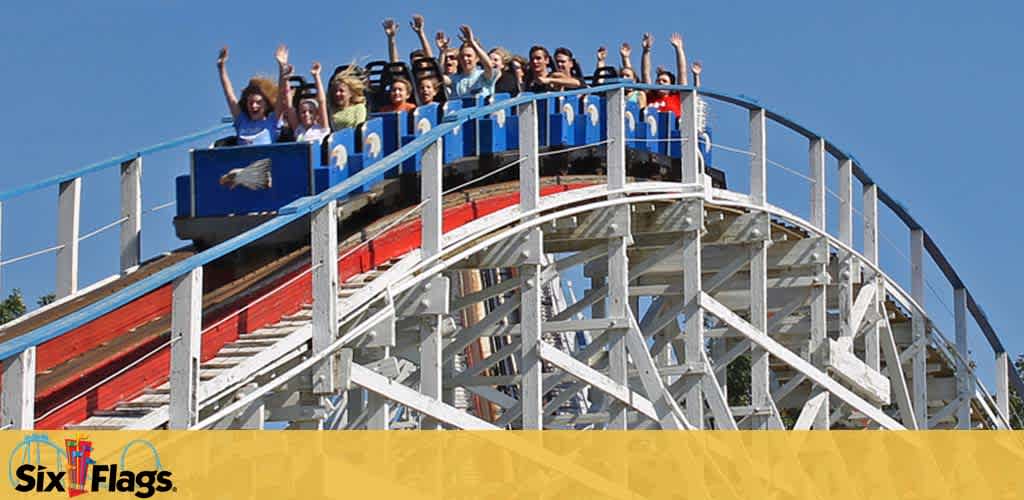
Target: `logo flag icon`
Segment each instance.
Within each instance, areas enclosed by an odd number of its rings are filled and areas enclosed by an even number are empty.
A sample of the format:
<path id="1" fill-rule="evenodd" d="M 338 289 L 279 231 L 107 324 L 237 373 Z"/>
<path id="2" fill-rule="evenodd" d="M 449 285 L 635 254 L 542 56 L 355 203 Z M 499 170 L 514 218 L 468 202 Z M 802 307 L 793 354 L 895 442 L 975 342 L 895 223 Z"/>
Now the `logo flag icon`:
<path id="1" fill-rule="evenodd" d="M 86 485 L 89 465 L 96 463 L 91 457 L 92 447 L 92 442 L 84 437 L 80 437 L 77 439 L 65 439 L 66 449 L 68 460 L 68 491 L 70 498 L 87 492 Z"/>

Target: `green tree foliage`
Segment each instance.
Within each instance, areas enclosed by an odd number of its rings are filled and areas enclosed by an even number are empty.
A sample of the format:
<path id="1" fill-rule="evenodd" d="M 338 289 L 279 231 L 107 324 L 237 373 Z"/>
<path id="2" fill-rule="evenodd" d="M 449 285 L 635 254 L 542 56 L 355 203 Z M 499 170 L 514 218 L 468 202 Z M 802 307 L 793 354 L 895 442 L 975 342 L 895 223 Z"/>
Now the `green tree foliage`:
<path id="1" fill-rule="evenodd" d="M 1013 429 L 1024 429 L 1024 406 L 1024 402 L 1018 393 L 1011 388 L 1010 393 L 1010 424 Z M 1020 354 L 1014 362 L 1018 372 L 1024 372 L 1024 354 Z"/>
<path id="2" fill-rule="evenodd" d="M 26 308 L 21 291 L 16 288 L 0 303 L 0 324 L 6 323 L 19 317 L 26 312 Z"/>

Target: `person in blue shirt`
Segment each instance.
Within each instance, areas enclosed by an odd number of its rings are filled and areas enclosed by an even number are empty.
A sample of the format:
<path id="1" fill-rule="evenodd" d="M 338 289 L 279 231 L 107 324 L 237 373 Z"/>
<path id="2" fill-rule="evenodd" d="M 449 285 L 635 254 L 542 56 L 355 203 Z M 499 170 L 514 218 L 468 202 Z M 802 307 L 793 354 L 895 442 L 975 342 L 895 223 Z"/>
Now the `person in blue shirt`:
<path id="1" fill-rule="evenodd" d="M 280 97 L 277 87 L 271 80 L 261 77 L 253 77 L 241 94 L 241 99 L 237 99 L 227 72 L 228 47 L 223 47 L 220 52 L 217 63 L 221 83 L 227 103 L 233 119 L 239 144 L 270 144 L 277 140 L 280 133 L 281 124 L 274 107 L 280 107 Z M 281 53 L 280 47 L 277 54 Z"/>
<path id="2" fill-rule="evenodd" d="M 487 97 L 494 94 L 494 88 L 498 75 L 490 63 L 488 55 L 474 35 L 471 28 L 467 24 L 460 27 L 461 33 L 460 38 L 463 43 L 459 51 L 459 73 L 444 76 L 446 86 L 450 89 L 449 96 L 454 99 L 481 96 Z M 480 65 L 480 61 L 486 61 L 487 64 Z"/>

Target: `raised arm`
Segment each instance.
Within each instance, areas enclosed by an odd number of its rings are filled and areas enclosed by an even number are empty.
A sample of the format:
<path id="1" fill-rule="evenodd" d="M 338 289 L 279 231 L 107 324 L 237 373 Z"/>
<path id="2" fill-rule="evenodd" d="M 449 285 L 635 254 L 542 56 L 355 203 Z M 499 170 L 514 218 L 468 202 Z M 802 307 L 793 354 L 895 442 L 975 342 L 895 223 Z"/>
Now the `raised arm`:
<path id="1" fill-rule="evenodd" d="M 622 68 L 628 68 L 632 69 L 631 56 L 631 47 L 627 42 L 623 42 L 620 47 L 619 51 L 621 59 Z"/>
<path id="2" fill-rule="evenodd" d="M 311 71 L 316 86 L 320 123 L 324 127 L 330 128 L 329 127 L 330 122 L 327 107 L 326 93 L 323 84 L 321 76 L 321 66 L 319 62 L 314 62 L 312 66 Z"/>
<path id="3" fill-rule="evenodd" d="M 231 82 L 227 72 L 226 65 L 229 55 L 229 50 L 226 45 L 220 51 L 217 63 L 222 88 L 231 114 L 233 119 L 237 119 L 241 111 L 240 107 Z"/>
<path id="4" fill-rule="evenodd" d="M 607 50 L 604 46 L 598 48 L 596 55 L 597 59 L 596 68 L 599 69 L 606 66 Z"/>
<path id="5" fill-rule="evenodd" d="M 433 58 L 434 56 L 432 49 L 427 38 L 424 26 L 424 17 L 419 14 L 414 14 L 410 23 L 412 30 L 417 34 L 425 57 Z"/>
<path id="6" fill-rule="evenodd" d="M 696 61 L 691 64 L 691 69 L 693 77 L 695 87 L 700 87 L 701 83 L 701 79 L 702 65 L 700 61 Z"/>
<path id="7" fill-rule="evenodd" d="M 642 52 L 641 67 L 642 83 L 652 83 L 651 72 L 651 48 L 653 44 L 653 36 L 649 33 L 644 33 L 642 41 L 642 46 L 643 50 Z"/>
<path id="8" fill-rule="evenodd" d="M 489 61 L 489 57 L 487 53 L 476 38 L 470 26 L 466 25 L 462 25 L 460 28 L 461 33 L 460 38 L 464 43 L 470 44 L 477 54 L 478 58 L 482 61 Z M 484 76 L 490 82 L 496 78 L 495 71 L 491 64 L 482 64 Z"/>
<path id="9" fill-rule="evenodd" d="M 447 86 L 451 85 L 451 80 L 445 71 L 448 48 L 450 44 L 450 40 L 443 31 L 438 31 L 435 36 L 435 42 L 440 52 L 439 59 L 439 69 L 441 73 L 443 84 Z"/>
<path id="10" fill-rule="evenodd" d="M 688 80 L 687 65 L 682 36 L 678 33 L 673 33 L 670 38 L 670 42 L 675 51 L 677 64 L 678 83 L 681 85 L 688 85 Z"/>
<path id="11" fill-rule="evenodd" d="M 292 68 L 288 61 L 289 52 L 287 47 L 282 43 L 275 52 L 275 59 L 278 63 L 279 73 L 278 95 L 275 109 L 279 117 L 283 117 L 290 128 L 294 131 L 299 123 L 297 115 L 290 105 L 291 99 L 291 89 L 288 83 L 288 79 L 292 73 Z"/>
<path id="12" fill-rule="evenodd" d="M 396 34 L 398 30 L 398 24 L 393 19 L 389 18 L 384 20 L 382 24 L 387 38 L 388 44 L 389 62 L 394 63 L 399 62 L 399 58 L 396 40 Z"/>

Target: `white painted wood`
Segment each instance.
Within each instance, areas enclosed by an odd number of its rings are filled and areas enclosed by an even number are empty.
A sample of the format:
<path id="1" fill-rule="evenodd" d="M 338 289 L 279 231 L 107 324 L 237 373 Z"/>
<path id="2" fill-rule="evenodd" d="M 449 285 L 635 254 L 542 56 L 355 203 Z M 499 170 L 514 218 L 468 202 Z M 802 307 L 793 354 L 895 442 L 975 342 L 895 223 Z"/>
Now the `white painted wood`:
<path id="1" fill-rule="evenodd" d="M 525 235 L 528 240 L 524 254 L 532 251 L 535 255 L 522 255 L 523 261 L 527 263 L 519 268 L 524 283 L 520 290 L 520 323 L 522 330 L 521 372 L 523 377 L 521 398 L 522 402 L 522 429 L 527 430 L 541 430 L 543 426 L 543 394 L 542 367 L 538 350 L 541 346 L 541 304 L 540 261 L 542 250 L 542 234 L 538 227 Z M 527 212 L 539 206 L 539 171 L 537 111 L 536 101 L 519 105 L 520 163 L 520 211 Z"/>
<path id="2" fill-rule="evenodd" d="M 34 413 L 36 390 L 36 347 L 31 347 L 10 358 L 3 360 L 2 389 L 2 399 L 0 399 L 0 427 L 16 430 L 32 430 L 34 426 Z"/>
<path id="3" fill-rule="evenodd" d="M 826 231 L 826 150 L 824 138 L 814 138 L 809 141 L 809 163 L 812 182 L 810 192 L 810 222 L 813 227 L 822 231 Z M 827 289 L 825 281 L 812 288 L 810 305 L 811 327 L 811 336 L 809 352 L 813 353 L 818 352 L 825 345 L 827 332 Z M 826 401 L 825 406 L 818 415 L 820 419 L 814 423 L 815 428 L 828 429 L 828 416 L 830 412 Z M 826 275 L 826 264 L 820 264 L 816 270 L 816 275 L 824 279 Z M 827 247 L 824 255 L 827 260 Z M 824 367 L 818 364 L 819 369 Z"/>
<path id="4" fill-rule="evenodd" d="M 120 273 L 126 274 L 137 268 L 141 261 L 142 195 L 141 189 L 142 167 L 142 158 L 138 157 L 122 163 L 120 167 L 120 214 L 122 221 L 120 225 Z"/>
<path id="5" fill-rule="evenodd" d="M 766 146 L 766 111 L 760 108 L 749 111 L 750 151 L 752 155 L 750 169 L 750 193 L 751 201 L 756 204 L 762 204 L 766 202 L 767 181 L 766 176 L 767 157 Z"/>
<path id="6" fill-rule="evenodd" d="M 772 355 L 804 375 L 814 383 L 820 386 L 869 418 L 877 422 L 883 427 L 889 429 L 904 429 L 903 426 L 870 403 L 832 379 L 823 372 L 775 340 L 756 329 L 729 309 L 711 297 L 705 294 L 701 294 L 700 301 L 703 307 L 710 313 L 727 323 L 745 336 L 751 341 L 760 345 Z"/>
<path id="7" fill-rule="evenodd" d="M 884 354 L 889 378 L 892 382 L 891 386 L 898 406 L 903 424 L 909 429 L 917 430 L 919 426 L 907 382 L 900 359 L 893 332 L 887 316 L 883 315 L 881 320 L 880 337 L 881 348 Z"/>
<path id="8" fill-rule="evenodd" d="M 612 379 L 581 362 L 569 355 L 545 343 L 541 343 L 539 351 L 541 357 L 574 377 L 611 396 L 620 402 L 631 407 L 655 422 L 659 421 L 659 417 L 652 402 L 641 394 L 632 391 L 629 387 L 617 383 Z"/>
<path id="9" fill-rule="evenodd" d="M 421 186 L 421 199 L 425 202 L 422 211 L 422 240 L 421 247 L 424 258 L 430 258 L 441 253 L 443 242 L 443 143 L 441 138 L 425 148 L 422 159 Z M 424 396 L 440 400 L 442 396 L 442 371 L 443 367 L 442 350 L 443 344 L 442 340 L 443 316 L 439 314 L 427 314 L 420 319 L 420 391 Z M 436 421 L 425 417 L 421 422 L 421 429 L 436 429 L 440 427 Z"/>
<path id="10" fill-rule="evenodd" d="M 629 328 L 623 332 L 625 345 L 629 354 L 637 368 L 638 374 L 647 396 L 652 402 L 662 429 L 669 430 L 692 429 L 678 405 L 666 388 L 650 353 L 646 342 L 632 313 L 627 311 L 631 324 Z M 615 381 L 622 386 L 627 385 Z M 612 334 L 618 335 L 618 331 Z"/>
<path id="11" fill-rule="evenodd" d="M 841 340 L 837 341 L 828 339 L 828 355 L 827 364 L 833 374 L 838 378 L 854 388 L 858 393 L 877 405 L 887 405 L 890 401 L 890 385 L 889 380 L 856 357 L 850 348 L 850 344 Z"/>
<path id="12" fill-rule="evenodd" d="M 767 190 L 766 111 L 761 108 L 749 111 L 750 150 L 752 154 L 750 169 L 750 193 L 752 204 L 763 205 L 767 200 Z M 767 259 L 770 234 L 765 234 L 765 239 L 751 244 L 750 275 L 750 319 L 753 326 L 761 331 L 768 332 L 767 305 Z M 770 381 L 770 358 L 767 352 L 755 344 L 750 344 L 751 386 L 751 405 L 760 411 L 772 404 L 769 385 Z M 751 420 L 751 427 L 755 429 L 766 429 L 770 420 L 756 411 Z M 713 290 L 707 288 L 709 294 Z"/>
<path id="13" fill-rule="evenodd" d="M 869 309 L 875 307 L 876 297 L 876 284 L 872 282 L 863 286 L 858 293 L 856 301 L 852 303 L 851 311 L 848 315 L 848 321 L 842 325 L 843 331 L 841 336 L 845 338 L 852 339 L 858 331 L 867 314 Z"/>
<path id="14" fill-rule="evenodd" d="M 715 427 L 719 430 L 739 430 L 729 405 L 726 394 L 722 383 L 720 383 L 710 362 L 705 353 L 704 360 L 703 375 L 701 379 L 701 384 L 709 406 L 715 419 Z"/>
<path id="15" fill-rule="evenodd" d="M 333 342 L 338 330 L 338 265 L 337 204 L 336 200 L 332 200 L 313 214 L 311 226 L 312 280 L 313 309 L 312 314 L 312 352 L 320 352 Z M 312 371 L 314 394 L 330 394 L 335 391 L 334 380 L 334 356 L 329 356 Z"/>
<path id="16" fill-rule="evenodd" d="M 967 301 L 965 288 L 958 288 L 953 290 L 954 303 L 955 336 L 956 348 L 959 354 L 956 376 L 958 393 L 961 403 L 957 411 L 957 429 L 971 429 L 971 397 L 974 393 L 968 366 L 962 361 L 970 359 L 968 344 L 967 317 Z"/>
<path id="17" fill-rule="evenodd" d="M 609 227 L 613 236 L 608 240 L 607 269 L 607 318 L 624 318 L 630 315 L 628 302 L 629 264 L 627 254 L 630 230 L 629 205 L 615 207 Z M 618 89 L 608 95 L 608 136 L 610 141 L 607 147 L 608 190 L 622 189 L 626 182 L 626 157 L 624 111 L 625 101 L 623 89 Z M 609 375 L 614 382 L 625 387 L 628 380 L 627 344 L 623 336 L 629 330 L 620 330 L 612 333 L 609 349 Z M 626 430 L 628 421 L 626 411 L 622 405 L 614 405 L 609 409 L 611 413 L 607 429 L 614 430 Z M 681 428 L 681 424 L 661 407 L 662 426 L 668 428 Z M 660 394 L 648 393 L 657 402 Z M 618 198 L 623 195 L 612 195 L 611 198 Z"/>
<path id="18" fill-rule="evenodd" d="M 928 404 L 926 363 L 927 357 L 927 318 L 924 311 L 915 309 L 912 313 L 912 335 L 913 343 L 917 346 L 912 353 L 912 378 L 914 402 L 914 407 L 917 412 L 916 418 L 919 423 L 929 422 L 927 404 Z M 912 299 L 921 307 L 925 307 L 925 288 L 923 268 L 924 242 L 924 232 L 920 228 L 910 231 L 910 239 Z"/>
<path id="19" fill-rule="evenodd" d="M 698 98 L 696 90 L 681 91 L 682 105 L 682 112 L 680 129 L 682 142 L 681 147 L 681 162 L 682 172 L 681 179 L 684 184 L 695 184 L 702 180 L 698 158 L 698 141 L 697 104 Z"/>
<path id="20" fill-rule="evenodd" d="M 75 294 L 78 288 L 78 272 L 80 209 L 82 179 L 79 177 L 69 181 L 62 182 L 59 187 L 57 243 L 62 246 L 56 251 L 57 266 L 55 296 L 58 299 Z"/>
<path id="21" fill-rule="evenodd" d="M 821 392 L 806 401 L 796 421 L 792 430 L 808 430 L 812 429 L 816 421 L 820 421 L 822 418 L 820 414 L 826 405 L 829 395 L 827 392 Z"/>
<path id="22" fill-rule="evenodd" d="M 995 368 L 996 372 L 996 399 L 998 410 L 1005 420 L 1010 421 L 1010 411 L 1009 406 L 1010 402 L 1009 391 L 1009 379 L 1010 375 L 1009 370 L 1009 355 L 1005 350 L 996 354 Z"/>
<path id="23" fill-rule="evenodd" d="M 176 279 L 173 284 L 171 323 L 171 339 L 170 402 L 168 428 L 173 429 L 186 429 L 198 422 L 199 412 L 199 400 L 198 396 L 201 340 L 202 293 L 203 267 L 196 267 L 188 273 Z"/>
<path id="24" fill-rule="evenodd" d="M 394 382 L 358 364 L 353 363 L 351 367 L 351 382 L 383 398 L 403 405 L 410 409 L 424 414 L 443 423 L 458 429 L 475 430 L 499 430 L 499 428 L 442 402 L 436 399 L 425 396 L 414 390 L 400 383 Z"/>
<path id="25" fill-rule="evenodd" d="M 702 248 L 701 221 L 697 221 L 697 230 L 685 232 L 682 237 L 683 245 L 682 253 L 683 261 L 683 293 L 682 302 L 686 316 L 684 357 L 685 363 L 700 363 L 704 355 L 704 311 L 700 301 L 702 290 L 702 271 L 701 258 Z M 686 419 L 700 430 L 704 426 L 704 401 L 701 384 L 695 383 L 686 391 Z M 694 205 L 689 213 L 703 214 L 703 200 L 695 200 L 690 202 Z"/>

